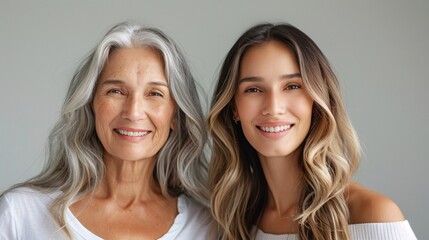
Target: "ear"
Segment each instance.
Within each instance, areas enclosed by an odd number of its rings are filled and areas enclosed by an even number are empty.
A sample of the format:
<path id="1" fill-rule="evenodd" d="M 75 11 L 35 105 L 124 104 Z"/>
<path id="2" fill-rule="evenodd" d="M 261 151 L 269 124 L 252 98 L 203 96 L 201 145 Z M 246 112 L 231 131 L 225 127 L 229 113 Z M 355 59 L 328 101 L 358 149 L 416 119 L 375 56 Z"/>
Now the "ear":
<path id="1" fill-rule="evenodd" d="M 174 113 L 171 119 L 170 126 L 170 130 L 172 131 L 176 130 L 177 126 L 177 121 L 180 117 L 180 110 L 179 110 L 177 105 L 175 102 L 175 108 Z"/>
<path id="2" fill-rule="evenodd" d="M 240 118 L 238 113 L 235 108 L 233 110 L 233 114 L 232 118 L 236 123 L 240 121 Z"/>
<path id="3" fill-rule="evenodd" d="M 176 124 L 176 119 L 174 116 L 172 120 L 171 119 L 170 129 L 174 131 L 176 128 L 177 122 Z"/>

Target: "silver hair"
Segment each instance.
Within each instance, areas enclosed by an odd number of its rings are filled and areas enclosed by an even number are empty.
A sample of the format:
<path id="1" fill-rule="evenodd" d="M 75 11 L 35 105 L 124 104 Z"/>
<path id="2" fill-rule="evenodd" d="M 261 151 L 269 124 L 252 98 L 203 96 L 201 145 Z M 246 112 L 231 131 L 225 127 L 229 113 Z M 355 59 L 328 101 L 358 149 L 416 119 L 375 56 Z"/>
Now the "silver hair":
<path id="1" fill-rule="evenodd" d="M 154 171 L 154 176 L 165 196 L 176 196 L 183 193 L 206 205 L 209 194 L 206 183 L 207 175 L 207 163 L 204 151 L 207 135 L 204 124 L 204 118 L 199 99 L 199 90 L 182 53 L 174 42 L 160 30 L 153 28 L 145 28 L 133 23 L 125 22 L 117 25 L 110 29 L 104 37 L 79 67 L 70 84 L 62 110 L 61 117 L 51 132 L 49 138 L 47 162 L 40 174 L 25 182 L 14 186 L 27 186 L 43 191 L 61 190 L 61 194 L 55 199 L 51 207 L 52 214 L 61 226 L 65 226 L 64 217 L 65 210 L 83 194 L 91 193 L 100 181 L 104 173 L 103 152 L 103 147 L 96 134 L 94 113 L 92 107 L 94 94 L 98 78 L 108 58 L 110 52 L 120 48 L 148 47 L 158 50 L 163 56 L 169 89 L 177 105 L 175 120 L 176 127 L 170 134 L 167 141 L 158 154 Z"/>

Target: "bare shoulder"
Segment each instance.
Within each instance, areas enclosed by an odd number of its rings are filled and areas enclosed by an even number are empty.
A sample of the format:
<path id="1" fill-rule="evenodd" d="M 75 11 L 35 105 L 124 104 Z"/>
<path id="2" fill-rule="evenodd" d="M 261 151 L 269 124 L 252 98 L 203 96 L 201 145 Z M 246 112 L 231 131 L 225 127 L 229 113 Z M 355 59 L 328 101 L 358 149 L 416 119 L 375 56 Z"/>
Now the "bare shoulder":
<path id="1" fill-rule="evenodd" d="M 350 183 L 346 190 L 346 198 L 350 213 L 350 224 L 366 223 L 391 222 L 403 221 L 404 217 L 399 207 L 389 198 L 383 195 L 376 192 L 370 190 L 358 184 L 354 183 Z"/>

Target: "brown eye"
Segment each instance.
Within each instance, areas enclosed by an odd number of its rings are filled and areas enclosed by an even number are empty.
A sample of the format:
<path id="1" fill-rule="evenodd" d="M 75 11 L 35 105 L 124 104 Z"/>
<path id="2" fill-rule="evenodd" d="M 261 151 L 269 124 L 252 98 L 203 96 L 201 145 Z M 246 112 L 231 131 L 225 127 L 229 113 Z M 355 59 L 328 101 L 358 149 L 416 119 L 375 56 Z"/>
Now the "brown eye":
<path id="1" fill-rule="evenodd" d="M 245 90 L 245 93 L 255 93 L 262 92 L 260 89 L 256 88 L 249 88 Z"/>
<path id="2" fill-rule="evenodd" d="M 161 92 L 153 91 L 149 93 L 149 96 L 163 97 L 164 96 Z"/>
<path id="3" fill-rule="evenodd" d="M 290 85 L 289 85 L 285 88 L 288 90 L 294 90 L 302 88 L 301 87 L 301 86 L 296 84 L 292 84 Z"/>
<path id="4" fill-rule="evenodd" d="M 122 94 L 122 91 L 118 89 L 110 89 L 106 92 L 109 94 Z"/>

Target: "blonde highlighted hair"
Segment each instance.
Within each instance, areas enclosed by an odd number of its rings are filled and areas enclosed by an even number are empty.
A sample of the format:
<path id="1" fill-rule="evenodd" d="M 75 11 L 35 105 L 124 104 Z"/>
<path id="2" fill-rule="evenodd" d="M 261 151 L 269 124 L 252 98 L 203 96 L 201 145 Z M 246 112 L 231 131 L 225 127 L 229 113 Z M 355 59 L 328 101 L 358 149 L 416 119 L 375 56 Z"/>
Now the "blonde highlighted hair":
<path id="1" fill-rule="evenodd" d="M 250 239 L 254 236 L 252 232 L 264 209 L 268 187 L 256 151 L 247 141 L 240 126 L 233 122 L 234 97 L 238 84 L 238 76 L 241 60 L 250 47 L 269 41 L 279 41 L 293 52 L 299 67 L 305 87 L 314 101 L 310 131 L 302 144 L 303 149 L 300 155 L 300 166 L 304 175 L 299 205 L 300 211 L 296 220 L 299 224 L 299 239 L 350 240 L 348 229 L 349 213 L 344 193 L 346 187 L 358 166 L 360 155 L 360 148 L 357 137 L 346 112 L 343 102 L 338 81 L 326 58 L 314 42 L 303 32 L 290 24 L 261 24 L 248 29 L 236 42 L 228 53 L 222 66 L 214 93 L 207 122 L 212 139 L 212 156 L 209 171 L 209 183 L 212 194 L 211 200 L 212 212 L 220 227 L 222 239 Z"/>

